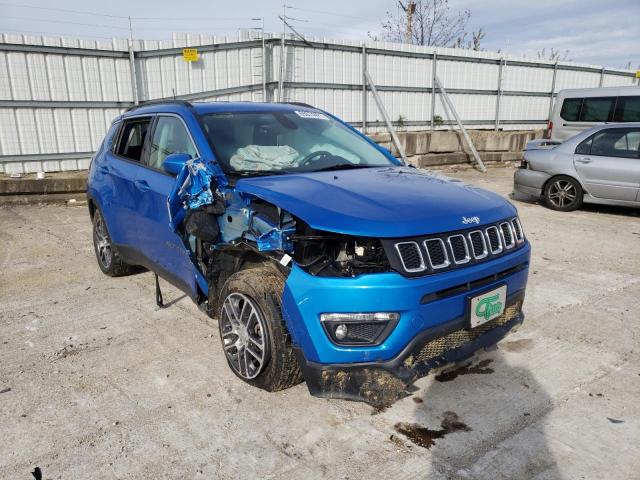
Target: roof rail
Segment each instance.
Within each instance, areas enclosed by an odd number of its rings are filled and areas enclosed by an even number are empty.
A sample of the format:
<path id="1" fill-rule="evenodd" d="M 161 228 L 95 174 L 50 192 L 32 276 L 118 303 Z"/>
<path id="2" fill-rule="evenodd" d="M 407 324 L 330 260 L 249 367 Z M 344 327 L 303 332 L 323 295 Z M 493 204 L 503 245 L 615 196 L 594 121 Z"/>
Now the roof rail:
<path id="1" fill-rule="evenodd" d="M 301 102 L 278 102 L 281 103 L 305 107 L 312 108 L 318 108 L 309 104 Z"/>
<path id="2" fill-rule="evenodd" d="M 141 102 L 137 105 L 132 106 L 128 108 L 125 112 L 127 112 L 143 107 L 151 105 L 168 104 L 176 104 L 188 107 L 192 107 L 191 103 L 185 100 L 175 99 L 158 99 L 156 100 L 150 100 Z"/>

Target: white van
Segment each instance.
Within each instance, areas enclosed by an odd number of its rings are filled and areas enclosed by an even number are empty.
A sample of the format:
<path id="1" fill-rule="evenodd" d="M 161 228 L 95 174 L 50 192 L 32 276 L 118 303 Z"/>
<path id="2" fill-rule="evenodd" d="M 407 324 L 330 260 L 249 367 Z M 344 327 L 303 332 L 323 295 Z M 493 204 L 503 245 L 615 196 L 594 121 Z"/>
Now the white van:
<path id="1" fill-rule="evenodd" d="M 558 93 L 548 127 L 548 136 L 551 141 L 561 142 L 589 128 L 603 123 L 634 122 L 640 122 L 640 86 L 631 86 L 629 87 L 612 87 L 562 90 Z"/>

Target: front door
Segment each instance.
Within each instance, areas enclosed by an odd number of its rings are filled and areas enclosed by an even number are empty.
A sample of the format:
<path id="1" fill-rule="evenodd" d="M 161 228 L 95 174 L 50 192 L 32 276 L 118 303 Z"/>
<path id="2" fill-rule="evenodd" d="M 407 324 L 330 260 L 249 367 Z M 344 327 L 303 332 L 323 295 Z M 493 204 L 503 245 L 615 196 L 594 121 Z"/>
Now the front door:
<path id="1" fill-rule="evenodd" d="M 574 158 L 574 165 L 588 193 L 597 198 L 627 201 L 636 201 L 640 187 L 640 128 L 612 128 L 600 131 L 590 137 L 578 146 Z"/>
<path id="2" fill-rule="evenodd" d="M 153 265 L 153 269 L 164 278 L 194 298 L 196 298 L 196 267 L 191 255 L 191 250 L 183 238 L 171 229 L 167 203 L 167 199 L 175 183 L 175 177 L 163 171 L 163 163 L 166 156 L 173 153 L 187 153 L 193 158 L 199 155 L 183 120 L 178 115 L 159 114 L 154 125 L 144 164 L 137 178 L 136 186 L 140 190 L 138 208 L 139 216 L 139 237 L 138 242 L 142 251 Z"/>

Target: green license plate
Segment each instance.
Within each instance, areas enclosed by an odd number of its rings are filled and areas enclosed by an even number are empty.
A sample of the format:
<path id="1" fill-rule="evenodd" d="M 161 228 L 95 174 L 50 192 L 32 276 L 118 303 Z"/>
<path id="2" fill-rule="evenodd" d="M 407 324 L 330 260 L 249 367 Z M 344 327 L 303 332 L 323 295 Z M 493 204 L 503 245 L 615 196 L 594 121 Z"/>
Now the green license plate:
<path id="1" fill-rule="evenodd" d="M 470 298 L 470 329 L 488 322 L 498 317 L 504 313 L 507 293 L 507 285 L 502 286 L 474 297 Z"/>

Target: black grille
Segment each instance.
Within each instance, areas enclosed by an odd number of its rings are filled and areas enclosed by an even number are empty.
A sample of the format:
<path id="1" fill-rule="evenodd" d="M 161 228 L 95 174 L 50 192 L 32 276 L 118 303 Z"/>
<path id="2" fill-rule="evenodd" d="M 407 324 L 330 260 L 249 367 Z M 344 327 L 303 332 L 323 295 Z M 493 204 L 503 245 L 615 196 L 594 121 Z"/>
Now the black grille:
<path id="1" fill-rule="evenodd" d="M 469 237 L 474 257 L 477 258 L 482 258 L 486 254 L 485 249 L 485 245 L 481 231 L 470 232 Z"/>
<path id="2" fill-rule="evenodd" d="M 523 234 L 521 226 L 518 220 L 519 219 L 513 219 L 512 222 L 511 221 L 515 234 L 516 240 L 520 243 L 523 239 Z"/>
<path id="3" fill-rule="evenodd" d="M 522 300 L 518 300 L 513 304 L 506 308 L 503 314 L 496 318 L 486 323 L 471 329 L 461 329 L 430 341 L 426 343 L 414 358 L 416 362 L 426 362 L 434 358 L 442 355 L 448 351 L 456 349 L 476 339 L 486 333 L 517 318 L 521 311 Z"/>
<path id="4" fill-rule="evenodd" d="M 382 323 L 378 322 L 379 323 L 347 323 L 347 338 L 352 341 L 357 342 L 373 343 L 380 334 L 383 331 L 387 324 L 386 322 Z"/>
<path id="5" fill-rule="evenodd" d="M 406 243 L 400 243 L 396 245 L 404 266 L 407 271 L 422 269 L 423 267 L 423 263 L 420 251 L 418 245 L 414 242 L 408 242 Z"/>
<path id="6" fill-rule="evenodd" d="M 457 235 L 449 237 L 450 246 L 452 250 L 454 261 L 457 263 L 465 263 L 468 259 L 468 254 L 466 245 L 466 241 L 462 235 Z"/>
<path id="7" fill-rule="evenodd" d="M 460 230 L 420 237 L 390 238 L 384 238 L 380 240 L 390 261 L 391 268 L 407 277 L 414 277 L 457 268 L 462 268 L 467 265 L 490 260 L 495 257 L 507 254 L 526 245 L 523 230 L 516 216 L 496 223 Z"/>
<path id="8" fill-rule="evenodd" d="M 510 227 L 508 223 L 502 223 L 500 226 L 504 240 L 505 240 L 505 245 L 508 249 L 509 248 L 515 243 L 514 241 L 512 232 Z"/>
<path id="9" fill-rule="evenodd" d="M 432 268 L 437 268 L 443 266 L 447 264 L 447 257 L 443 242 L 439 239 L 426 240 L 425 244 L 429 257 L 430 262 Z"/>
<path id="10" fill-rule="evenodd" d="M 493 253 L 501 250 L 501 243 L 498 231 L 496 227 L 491 227 L 486 231 L 489 242 L 490 249 Z"/>

